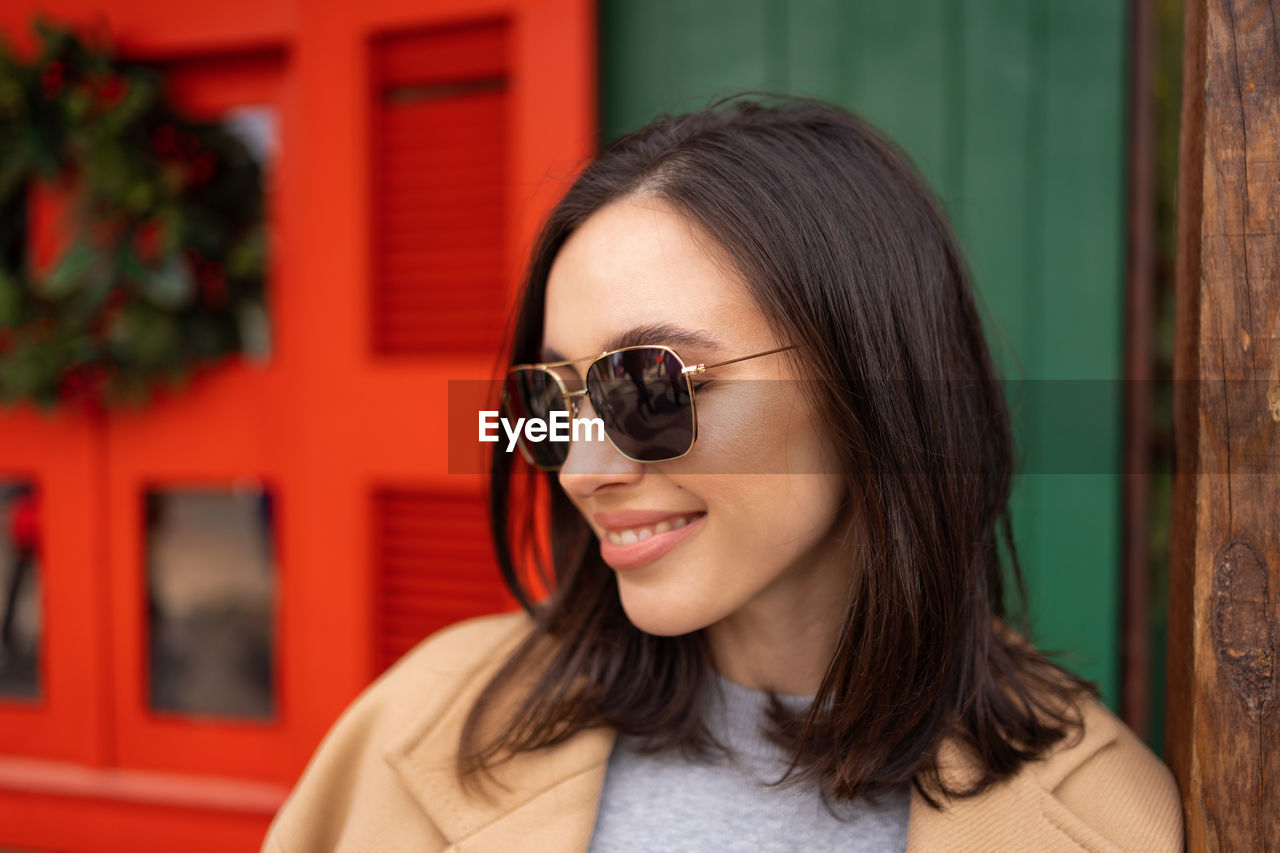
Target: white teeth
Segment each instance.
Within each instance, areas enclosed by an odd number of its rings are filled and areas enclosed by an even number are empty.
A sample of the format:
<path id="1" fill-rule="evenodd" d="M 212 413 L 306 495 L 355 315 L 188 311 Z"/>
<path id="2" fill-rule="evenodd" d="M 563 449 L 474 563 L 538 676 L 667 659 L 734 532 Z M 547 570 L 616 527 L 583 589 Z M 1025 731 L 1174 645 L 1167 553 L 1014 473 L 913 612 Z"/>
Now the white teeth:
<path id="1" fill-rule="evenodd" d="M 697 518 L 697 514 L 662 521 L 651 527 L 643 527 L 619 531 L 607 531 L 606 535 L 611 543 L 617 545 L 628 545 L 633 544 L 653 536 L 682 528 Z"/>

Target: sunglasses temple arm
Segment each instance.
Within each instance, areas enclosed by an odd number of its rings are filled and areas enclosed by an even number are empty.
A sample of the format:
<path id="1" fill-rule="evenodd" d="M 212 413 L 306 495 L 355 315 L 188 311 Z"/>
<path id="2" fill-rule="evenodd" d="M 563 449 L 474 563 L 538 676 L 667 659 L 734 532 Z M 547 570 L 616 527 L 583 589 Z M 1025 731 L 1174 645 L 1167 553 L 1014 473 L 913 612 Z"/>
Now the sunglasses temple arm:
<path id="1" fill-rule="evenodd" d="M 697 365 L 685 368 L 684 373 L 689 374 L 703 373 L 706 370 L 742 361 L 756 358 L 797 348 L 794 344 L 750 355 L 740 357 L 710 364 Z"/>

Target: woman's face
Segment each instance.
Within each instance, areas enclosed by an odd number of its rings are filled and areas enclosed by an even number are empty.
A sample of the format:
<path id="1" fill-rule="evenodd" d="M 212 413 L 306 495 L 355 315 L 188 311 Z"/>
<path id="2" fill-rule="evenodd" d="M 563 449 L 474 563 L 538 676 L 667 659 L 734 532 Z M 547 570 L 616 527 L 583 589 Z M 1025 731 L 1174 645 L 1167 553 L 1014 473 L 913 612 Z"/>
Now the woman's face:
<path id="1" fill-rule="evenodd" d="M 624 457 L 607 441 L 574 441 L 559 476 L 560 483 L 600 540 L 603 558 L 616 572 L 621 601 L 630 620 L 644 632 L 670 636 L 714 626 L 775 630 L 843 611 L 850 562 L 842 549 L 846 533 L 845 488 L 824 432 L 800 388 L 786 352 L 712 369 L 699 379 L 713 381 L 696 392 L 698 439 L 687 456 L 667 462 L 642 464 Z M 631 330 L 668 327 L 630 342 L 670 345 L 687 365 L 717 362 L 789 345 L 777 337 L 719 249 L 709 255 L 710 240 L 696 241 L 692 223 L 658 200 L 633 196 L 610 204 L 589 218 L 564 244 L 551 270 L 545 299 L 544 359 L 549 361 L 597 354 Z M 571 388 L 580 388 L 586 362 L 561 370 Z M 596 416 L 585 398 L 578 417 Z"/>

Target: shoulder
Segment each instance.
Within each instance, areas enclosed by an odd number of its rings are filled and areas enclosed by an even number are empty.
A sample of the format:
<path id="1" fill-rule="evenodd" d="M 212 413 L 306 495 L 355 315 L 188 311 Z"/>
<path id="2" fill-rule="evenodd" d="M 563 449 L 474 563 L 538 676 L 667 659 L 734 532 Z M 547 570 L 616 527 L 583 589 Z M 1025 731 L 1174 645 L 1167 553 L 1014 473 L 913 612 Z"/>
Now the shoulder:
<path id="1" fill-rule="evenodd" d="M 1081 698 L 1084 727 L 1082 736 L 1066 742 L 1044 760 L 1031 765 L 1031 774 L 1056 804 L 1119 850 L 1166 851 L 1183 849 L 1183 826 L 1179 790 L 1171 771 L 1129 727 L 1093 696 Z"/>
<path id="2" fill-rule="evenodd" d="M 946 798 L 942 810 L 931 809 L 913 792 L 907 850 L 952 851 L 1030 849 L 1041 851 L 1074 851 L 1163 853 L 1183 850 L 1183 829 L 1178 790 L 1169 770 L 1128 727 L 1092 696 L 1078 698 L 1084 725 L 1040 759 L 1027 763 L 1017 774 L 971 797 Z M 963 788 L 975 781 L 982 771 L 969 749 L 949 737 L 939 751 L 939 769 L 951 786 Z"/>
<path id="3" fill-rule="evenodd" d="M 1077 694 L 1083 726 L 1037 761 L 1029 763 L 1019 775 L 1046 794 L 1046 815 L 1066 826 L 1076 820 L 1088 828 L 1079 830 L 1093 837 L 1099 849 L 1158 851 L 1183 850 L 1183 823 L 1179 790 L 1171 771 L 1151 749 L 1118 717 L 1092 694 Z M 1032 648 L 1029 641 L 999 618 L 995 622 L 998 631 L 1016 645 Z"/>
<path id="4" fill-rule="evenodd" d="M 355 827 L 362 827 L 359 844 L 395 850 L 405 837 L 417 838 L 420 847 L 432 834 L 432 827 L 421 824 L 424 819 L 383 757 L 406 733 L 431 725 L 478 682 L 487 677 L 533 628 L 533 621 L 523 611 L 475 618 L 447 627 L 420 642 L 377 678 L 350 703 L 327 731 L 270 827 L 262 849 L 275 851 L 341 848 Z M 367 832 L 382 831 L 396 835 L 376 838 Z"/>
<path id="5" fill-rule="evenodd" d="M 326 737 L 327 741 L 344 732 L 366 728 L 393 739 L 406 726 L 428 723 L 440 714 L 460 692 L 477 680 L 491 673 L 500 661 L 533 629 L 533 621 L 523 612 L 497 614 L 470 619 L 444 628 L 421 641 L 363 690 L 338 719 Z"/>
<path id="6" fill-rule="evenodd" d="M 450 686 L 461 685 L 494 662 L 495 656 L 509 651 L 533 629 L 533 621 L 525 612 L 518 611 L 474 618 L 446 627 L 423 640 L 403 656 L 366 689 L 365 693 L 384 701 L 412 697 L 421 701 L 424 693 L 446 698 Z"/>

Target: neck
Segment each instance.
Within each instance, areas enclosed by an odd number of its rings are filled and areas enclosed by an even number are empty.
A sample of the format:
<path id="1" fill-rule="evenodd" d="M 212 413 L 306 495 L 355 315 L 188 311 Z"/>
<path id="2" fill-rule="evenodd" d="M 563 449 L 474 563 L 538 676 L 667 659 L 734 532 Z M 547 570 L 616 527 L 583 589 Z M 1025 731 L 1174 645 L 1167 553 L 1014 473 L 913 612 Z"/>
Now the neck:
<path id="1" fill-rule="evenodd" d="M 788 631 L 776 625 L 751 627 L 750 620 L 730 619 L 708 629 L 708 638 L 717 670 L 726 678 L 741 686 L 758 690 L 771 689 L 781 693 L 810 696 L 816 694 L 834 647 L 838 629 L 815 621 Z"/>
<path id="2" fill-rule="evenodd" d="M 759 690 L 770 689 L 783 693 L 810 696 L 816 694 L 839 637 L 848 591 L 847 562 L 829 560 L 827 568 L 800 582 L 769 592 L 705 630 L 716 669 L 725 677 L 741 686 Z"/>

